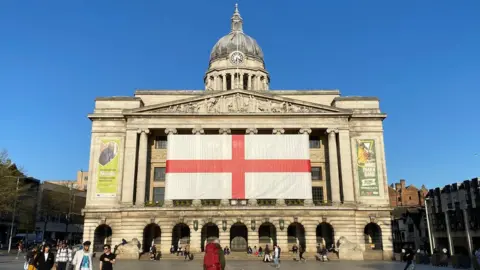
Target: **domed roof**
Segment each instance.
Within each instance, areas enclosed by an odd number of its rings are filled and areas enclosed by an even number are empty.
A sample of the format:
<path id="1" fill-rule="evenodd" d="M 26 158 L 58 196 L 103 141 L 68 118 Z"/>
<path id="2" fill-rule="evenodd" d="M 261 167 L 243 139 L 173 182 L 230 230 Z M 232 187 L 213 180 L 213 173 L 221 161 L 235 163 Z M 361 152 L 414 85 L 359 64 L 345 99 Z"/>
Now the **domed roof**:
<path id="1" fill-rule="evenodd" d="M 217 60 L 215 59 L 228 57 L 231 53 L 238 50 L 245 54 L 248 57 L 257 59 L 263 62 L 263 53 L 261 49 L 256 40 L 251 37 L 247 35 L 243 32 L 243 20 L 240 15 L 238 9 L 238 5 L 235 5 L 235 11 L 233 15 L 232 20 L 231 32 L 225 36 L 219 39 L 213 48 L 210 57 L 210 61 Z"/>

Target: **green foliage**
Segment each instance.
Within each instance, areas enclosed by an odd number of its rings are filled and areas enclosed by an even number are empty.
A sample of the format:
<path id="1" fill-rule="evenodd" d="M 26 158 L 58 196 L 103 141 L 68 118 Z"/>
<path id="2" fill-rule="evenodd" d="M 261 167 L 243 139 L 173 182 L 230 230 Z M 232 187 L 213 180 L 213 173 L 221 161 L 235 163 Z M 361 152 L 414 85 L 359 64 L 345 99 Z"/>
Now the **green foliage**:
<path id="1" fill-rule="evenodd" d="M 29 188 L 22 185 L 20 185 L 17 193 L 17 177 L 25 177 L 21 170 L 9 159 L 7 151 L 4 150 L 0 152 L 0 212 L 8 213 L 13 211 L 14 202 L 17 195 L 22 195 Z"/>

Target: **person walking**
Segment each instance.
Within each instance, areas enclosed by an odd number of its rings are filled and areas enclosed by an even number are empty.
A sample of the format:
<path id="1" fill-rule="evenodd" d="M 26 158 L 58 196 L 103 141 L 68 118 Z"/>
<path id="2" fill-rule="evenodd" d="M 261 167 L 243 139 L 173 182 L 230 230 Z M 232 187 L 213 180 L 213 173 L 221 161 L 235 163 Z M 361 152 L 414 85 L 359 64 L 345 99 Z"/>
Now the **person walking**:
<path id="1" fill-rule="evenodd" d="M 27 252 L 26 258 L 27 270 L 33 270 L 35 269 L 34 262 L 37 255 L 37 247 L 33 247 L 31 251 Z"/>
<path id="2" fill-rule="evenodd" d="M 306 262 L 306 260 L 303 256 L 303 255 L 305 252 L 304 246 L 302 245 L 300 245 L 299 248 L 299 261 L 302 262 Z"/>
<path id="3" fill-rule="evenodd" d="M 280 251 L 278 246 L 276 245 L 274 245 L 273 255 L 274 265 L 276 269 L 280 268 L 279 257 L 280 259 Z"/>
<path id="4" fill-rule="evenodd" d="M 58 248 L 55 260 L 57 270 L 67 270 L 67 264 L 72 262 L 72 252 L 67 246 L 65 242 L 62 242 L 59 249 Z"/>
<path id="5" fill-rule="evenodd" d="M 404 259 L 406 262 L 406 264 L 404 270 L 414 270 L 415 268 L 414 262 L 413 262 L 415 255 L 414 251 L 409 247 L 408 246 L 405 250 Z"/>
<path id="6" fill-rule="evenodd" d="M 91 241 L 87 241 L 83 243 L 83 249 L 79 250 L 76 252 L 73 260 L 72 263 L 75 267 L 74 269 L 77 270 L 93 270 L 92 259 L 92 253 L 90 250 Z"/>
<path id="7" fill-rule="evenodd" d="M 42 252 L 35 257 L 33 266 L 34 265 L 37 269 L 38 270 L 50 270 L 54 267 L 55 259 L 54 255 L 50 250 L 50 245 L 46 244 L 43 249 L 43 252 Z"/>
<path id="8" fill-rule="evenodd" d="M 186 244 L 184 252 L 184 261 L 188 260 L 189 259 L 190 249 L 190 244 Z"/>
<path id="9" fill-rule="evenodd" d="M 102 270 L 113 270 L 113 266 L 115 263 L 115 258 L 116 258 L 115 254 L 111 253 L 111 246 L 107 244 L 105 245 L 104 246 L 104 253 L 100 256 L 99 261 L 100 261 L 100 265 L 99 269 Z"/>
<path id="10" fill-rule="evenodd" d="M 203 265 L 203 269 L 206 270 L 225 270 L 226 263 L 224 253 L 219 243 L 219 239 L 216 239 L 212 242 L 207 244 L 205 248 L 205 253 Z"/>

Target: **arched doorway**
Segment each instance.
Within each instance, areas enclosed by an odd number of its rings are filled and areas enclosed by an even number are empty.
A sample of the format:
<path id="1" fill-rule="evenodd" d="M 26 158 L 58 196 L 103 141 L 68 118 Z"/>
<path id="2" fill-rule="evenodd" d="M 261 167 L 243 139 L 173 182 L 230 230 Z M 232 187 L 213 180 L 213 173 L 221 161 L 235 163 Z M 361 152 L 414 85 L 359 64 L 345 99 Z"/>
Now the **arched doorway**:
<path id="1" fill-rule="evenodd" d="M 268 244 L 270 248 L 274 245 L 277 244 L 276 233 L 276 228 L 272 223 L 266 222 L 259 227 L 258 236 L 259 234 L 259 244 L 264 247 Z"/>
<path id="2" fill-rule="evenodd" d="M 233 251 L 241 251 L 243 252 L 247 250 L 248 238 L 248 229 L 246 225 L 242 223 L 238 222 L 234 224 L 233 224 L 230 229 L 230 249 Z"/>
<path id="3" fill-rule="evenodd" d="M 105 244 L 112 245 L 112 230 L 110 226 L 104 224 L 97 227 L 94 232 L 94 246 L 93 248 L 95 252 L 101 252 L 103 251 L 103 247 Z"/>
<path id="4" fill-rule="evenodd" d="M 304 226 L 297 222 L 293 222 L 295 223 L 290 224 L 288 228 L 287 229 L 287 235 L 288 249 L 289 249 L 295 244 L 304 248 L 305 250 L 306 246 L 305 233 Z"/>
<path id="5" fill-rule="evenodd" d="M 158 224 L 151 223 L 144 228 L 143 233 L 143 241 L 142 246 L 143 252 L 149 252 L 151 246 L 154 244 L 157 246 L 157 250 L 159 250 L 159 246 L 161 242 L 161 230 Z"/>
<path id="6" fill-rule="evenodd" d="M 330 223 L 323 222 L 318 225 L 316 229 L 316 239 L 317 244 L 323 245 L 324 247 L 329 248 L 333 245 L 335 244 L 334 235 L 334 230 Z"/>
<path id="7" fill-rule="evenodd" d="M 204 248 L 206 244 L 211 242 L 214 240 L 219 238 L 219 229 L 217 225 L 215 223 L 209 222 L 210 223 L 206 223 L 202 228 L 201 235 L 201 249 L 203 253 L 204 249 Z"/>
<path id="8" fill-rule="evenodd" d="M 374 223 L 370 223 L 365 226 L 364 231 L 365 245 L 366 249 L 383 250 L 382 238 L 382 234 L 380 226 Z"/>
<path id="9" fill-rule="evenodd" d="M 180 224 L 176 224 L 172 230 L 172 244 L 175 248 L 175 250 L 177 250 L 179 245 L 183 246 L 189 243 L 190 239 L 190 230 L 189 226 L 184 223 L 178 223 Z"/>

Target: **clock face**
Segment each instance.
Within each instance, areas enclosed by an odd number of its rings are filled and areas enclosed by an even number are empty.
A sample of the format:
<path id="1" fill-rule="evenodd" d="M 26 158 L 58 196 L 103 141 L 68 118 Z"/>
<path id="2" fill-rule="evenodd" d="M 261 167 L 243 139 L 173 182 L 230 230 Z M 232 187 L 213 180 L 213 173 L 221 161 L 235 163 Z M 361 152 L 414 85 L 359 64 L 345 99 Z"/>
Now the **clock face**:
<path id="1" fill-rule="evenodd" d="M 244 54 L 239 51 L 234 51 L 230 56 L 230 60 L 232 64 L 237 65 L 243 63 L 244 59 Z"/>

